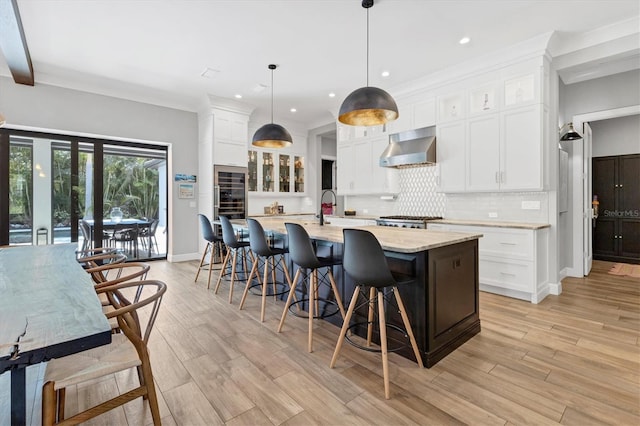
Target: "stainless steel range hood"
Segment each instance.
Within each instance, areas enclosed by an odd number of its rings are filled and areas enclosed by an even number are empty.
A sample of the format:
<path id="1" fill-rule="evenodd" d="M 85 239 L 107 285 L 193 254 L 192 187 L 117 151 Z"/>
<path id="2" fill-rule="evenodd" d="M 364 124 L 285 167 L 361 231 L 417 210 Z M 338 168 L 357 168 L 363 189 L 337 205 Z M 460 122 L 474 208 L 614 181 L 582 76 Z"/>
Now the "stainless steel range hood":
<path id="1" fill-rule="evenodd" d="M 393 134 L 389 135 L 389 144 L 380 157 L 379 165 L 383 167 L 397 167 L 435 164 L 436 160 L 436 155 L 435 126 L 422 128 Z"/>

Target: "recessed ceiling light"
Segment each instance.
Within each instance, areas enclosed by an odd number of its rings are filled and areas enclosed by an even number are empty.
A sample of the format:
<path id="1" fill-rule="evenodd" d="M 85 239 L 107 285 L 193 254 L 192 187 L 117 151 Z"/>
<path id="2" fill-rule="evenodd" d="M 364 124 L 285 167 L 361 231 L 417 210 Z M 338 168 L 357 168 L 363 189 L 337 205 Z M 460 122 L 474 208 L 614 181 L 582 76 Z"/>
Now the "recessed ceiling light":
<path id="1" fill-rule="evenodd" d="M 290 112 L 294 113 L 298 111 L 297 110 L 296 108 L 292 108 L 291 107 Z"/>
<path id="2" fill-rule="evenodd" d="M 336 94 L 332 92 L 327 95 L 332 98 L 336 96 Z"/>
<path id="3" fill-rule="evenodd" d="M 389 77 L 390 73 L 390 72 L 385 70 L 385 72 L 384 70 L 381 74 L 382 77 Z"/>
<path id="4" fill-rule="evenodd" d="M 459 44 L 465 44 L 469 43 L 471 39 L 468 37 L 464 37 L 459 40 Z"/>
<path id="5" fill-rule="evenodd" d="M 207 78 L 214 78 L 220 71 L 215 69 L 209 68 L 207 67 L 201 74 L 202 77 Z"/>
<path id="6" fill-rule="evenodd" d="M 234 97 L 238 99 L 241 99 L 242 97 L 242 95 L 240 94 L 235 94 Z"/>

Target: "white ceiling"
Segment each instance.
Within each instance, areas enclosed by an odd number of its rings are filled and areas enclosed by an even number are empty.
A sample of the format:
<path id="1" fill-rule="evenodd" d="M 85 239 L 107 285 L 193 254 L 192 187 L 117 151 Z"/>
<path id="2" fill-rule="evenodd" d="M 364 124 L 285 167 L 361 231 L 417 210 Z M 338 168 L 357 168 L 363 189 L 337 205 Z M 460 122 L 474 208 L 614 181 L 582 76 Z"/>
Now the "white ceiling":
<path id="1" fill-rule="evenodd" d="M 268 116 L 270 109 L 270 62 L 280 65 L 274 74 L 275 118 L 310 125 L 327 123 L 334 119 L 341 102 L 351 91 L 366 84 L 366 13 L 359 0 L 181 0 L 92 0 L 17 0 L 35 73 L 36 84 L 50 84 L 196 111 L 209 94 L 231 99 L 238 93 L 244 95 L 242 100 Z M 370 84 L 391 91 L 393 87 L 463 61 L 478 57 L 550 31 L 569 37 L 640 15 L 640 1 L 636 0 L 441 0 L 377 0 L 370 10 Z M 0 56 L 0 75 L 10 75 L 4 59 Z M 218 70 L 211 79 L 200 75 L 207 68 Z M 471 42 L 463 46 L 457 42 L 463 36 L 471 36 Z M 268 87 L 259 94 L 253 90 L 260 84 Z M 379 76 L 384 69 L 392 73 L 387 79 Z"/>

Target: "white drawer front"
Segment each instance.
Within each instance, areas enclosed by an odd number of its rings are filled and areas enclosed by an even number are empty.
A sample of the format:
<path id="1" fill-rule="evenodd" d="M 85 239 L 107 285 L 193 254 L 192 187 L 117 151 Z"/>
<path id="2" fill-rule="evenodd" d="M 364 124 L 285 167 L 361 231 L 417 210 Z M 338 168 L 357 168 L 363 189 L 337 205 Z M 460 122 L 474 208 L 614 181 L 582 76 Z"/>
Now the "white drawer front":
<path id="1" fill-rule="evenodd" d="M 479 279 L 480 283 L 494 286 L 531 293 L 534 289 L 533 282 L 534 273 L 532 263 L 523 261 L 505 261 L 498 259 L 493 259 L 481 258 L 479 261 Z"/>
<path id="2" fill-rule="evenodd" d="M 480 240 L 479 248 L 481 255 L 501 256 L 512 259 L 533 260 L 534 256 L 533 249 L 533 232 L 525 230 L 512 230 L 496 229 L 498 230 L 484 231 L 484 236 Z"/>

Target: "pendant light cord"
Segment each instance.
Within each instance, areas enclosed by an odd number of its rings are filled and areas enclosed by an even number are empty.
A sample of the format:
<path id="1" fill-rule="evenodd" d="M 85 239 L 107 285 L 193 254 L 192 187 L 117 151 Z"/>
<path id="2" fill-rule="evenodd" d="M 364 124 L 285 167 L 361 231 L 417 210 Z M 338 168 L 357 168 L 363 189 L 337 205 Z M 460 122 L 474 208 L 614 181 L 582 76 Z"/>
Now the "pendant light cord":
<path id="1" fill-rule="evenodd" d="M 271 122 L 273 125 L 273 117 L 274 101 L 274 97 L 273 78 L 273 69 L 271 69 Z"/>
<path id="2" fill-rule="evenodd" d="M 366 85 L 368 88 L 369 84 L 369 8 L 366 8 L 366 33 L 367 31 L 366 40 Z"/>

